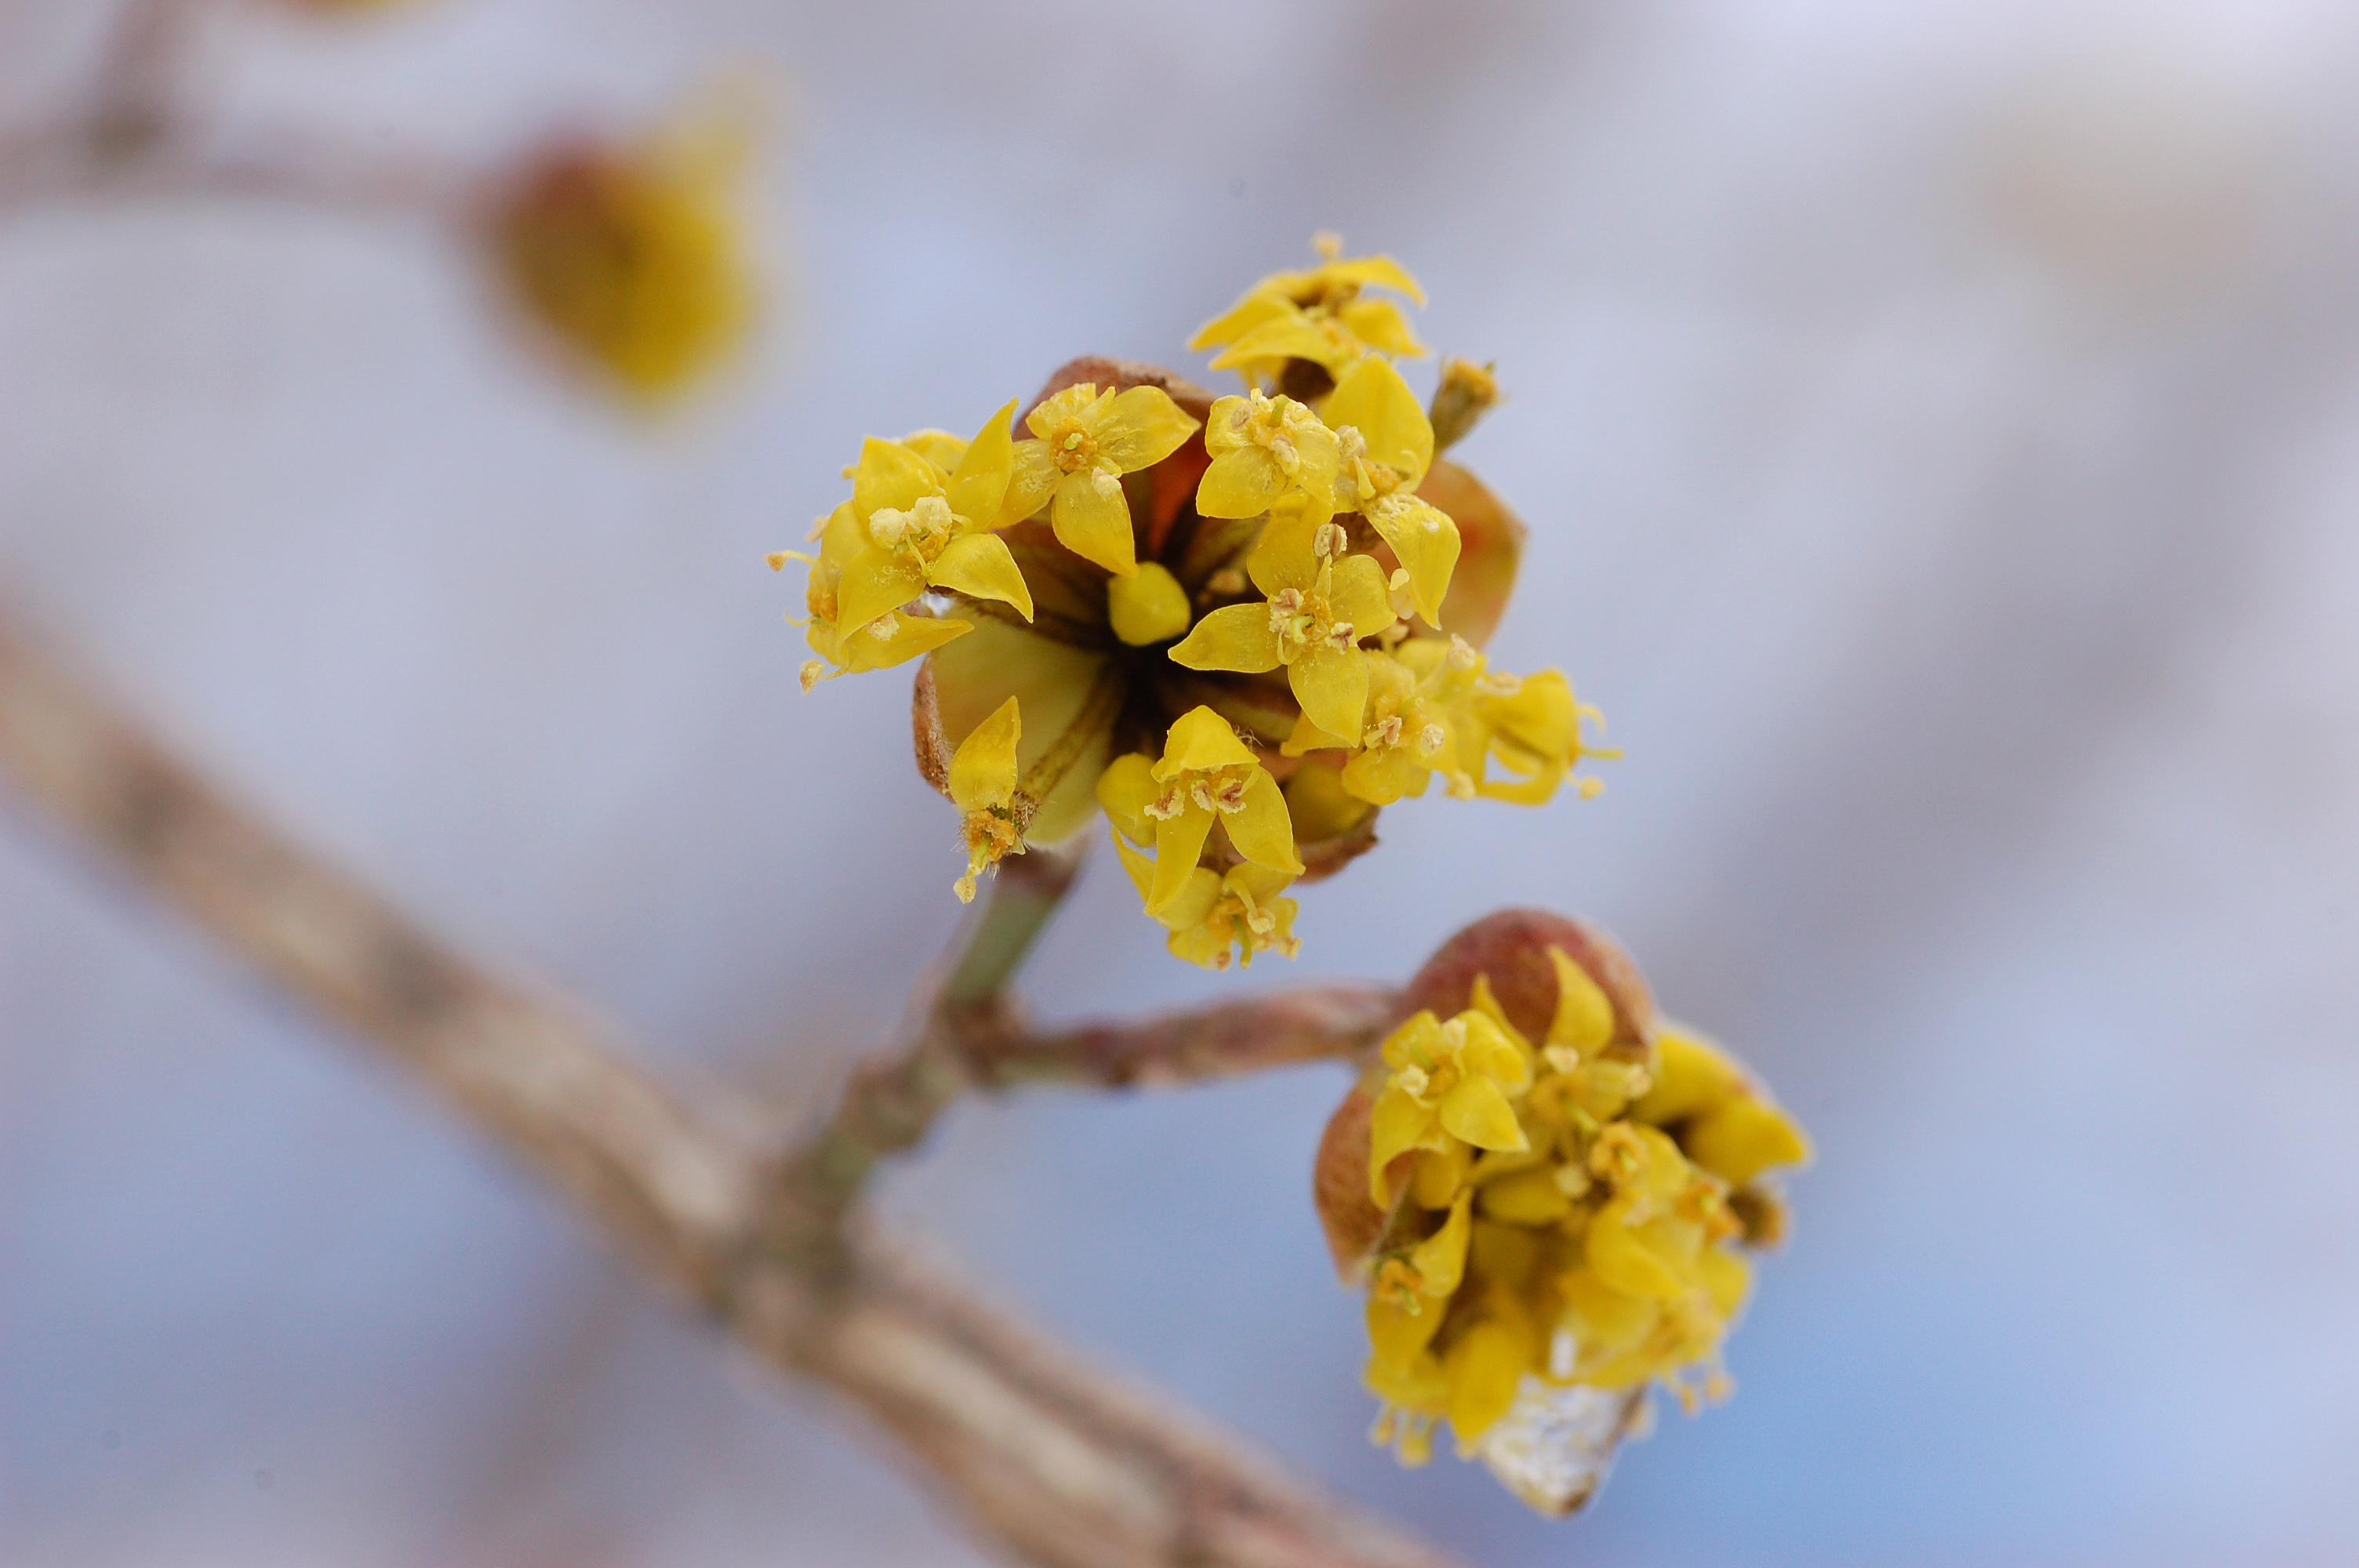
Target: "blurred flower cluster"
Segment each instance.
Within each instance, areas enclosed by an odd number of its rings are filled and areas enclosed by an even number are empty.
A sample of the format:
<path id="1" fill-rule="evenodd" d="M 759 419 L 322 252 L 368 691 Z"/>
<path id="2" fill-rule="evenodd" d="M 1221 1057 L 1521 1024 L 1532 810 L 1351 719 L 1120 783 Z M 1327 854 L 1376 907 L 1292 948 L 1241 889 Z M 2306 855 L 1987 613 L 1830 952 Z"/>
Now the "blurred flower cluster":
<path id="1" fill-rule="evenodd" d="M 1384 1404 L 1375 1436 L 1411 1465 L 1429 1457 L 1435 1423 L 1449 1421 L 1462 1456 L 1483 1452 L 1521 1494 L 1554 1512 L 1580 1499 L 1525 1482 L 1514 1451 L 1567 1395 L 1587 1400 L 1613 1423 L 1632 1418 L 1625 1396 L 1661 1381 L 1689 1407 L 1728 1390 L 1719 1348 L 1751 1285 L 1743 1249 L 1774 1244 L 1785 1231 L 1784 1203 L 1765 1174 L 1809 1157 L 1802 1131 L 1731 1058 L 1691 1032 L 1659 1024 L 1632 963 L 1597 932 L 1560 917 L 1513 912 L 1482 922 L 1449 943 L 1408 988 L 1409 1013 L 1332 1120 L 1321 1153 L 1318 1192 L 1332 1246 L 1348 1278 L 1364 1283 L 1371 1352 L 1365 1380 Z"/>
<path id="2" fill-rule="evenodd" d="M 918 764 L 962 811 L 963 898 L 1005 855 L 1070 839 L 1103 811 L 1122 860 L 1173 954 L 1211 968 L 1297 947 L 1291 884 L 1332 874 L 1372 845 L 1378 808 L 1428 791 L 1538 805 L 1554 796 L 1584 755 L 1583 709 L 1562 674 L 1494 671 L 1480 650 L 1504 611 L 1525 533 L 1479 481 L 1440 455 L 1497 397 L 1487 371 L 1453 360 L 1423 406 L 1392 362 L 1423 352 L 1395 295 L 1422 300 L 1419 284 L 1390 257 L 1343 258 L 1330 240 L 1319 266 L 1265 277 L 1194 340 L 1245 381 L 1241 393 L 1219 397 L 1159 367 L 1091 358 L 1064 366 L 1023 412 L 1008 403 L 968 439 L 937 429 L 866 441 L 847 474 L 853 493 L 812 527 L 816 553 L 777 552 L 808 564 L 805 683 L 926 659 L 917 683 Z"/>

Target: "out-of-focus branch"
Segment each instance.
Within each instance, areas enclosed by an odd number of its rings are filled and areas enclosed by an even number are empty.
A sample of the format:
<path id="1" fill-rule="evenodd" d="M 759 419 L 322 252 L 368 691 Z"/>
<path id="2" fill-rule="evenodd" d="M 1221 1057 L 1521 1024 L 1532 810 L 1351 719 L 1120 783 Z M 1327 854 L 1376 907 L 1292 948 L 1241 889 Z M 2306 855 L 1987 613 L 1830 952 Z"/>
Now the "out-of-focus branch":
<path id="1" fill-rule="evenodd" d="M 1398 993 L 1381 987 L 1338 985 L 1295 990 L 1130 1022 L 1099 1022 L 1046 1034 L 1030 1031 L 1016 1000 L 995 989 L 976 995 L 946 986 L 908 1045 L 864 1061 L 853 1070 L 832 1122 L 788 1161 L 780 1179 L 803 1195 L 788 1222 L 821 1221 L 849 1206 L 876 1162 L 915 1146 L 951 1103 L 970 1090 L 999 1090 L 1028 1083 L 1060 1083 L 1107 1087 L 1168 1085 L 1236 1076 L 1324 1059 L 1349 1059 L 1373 1044 L 1397 1018 Z M 1021 886 L 1007 888 L 1011 861 L 1003 867 L 992 897 L 1034 900 Z M 986 926 L 1000 905 L 983 912 Z M 1048 902 L 1062 893 L 1060 880 Z"/>
<path id="2" fill-rule="evenodd" d="M 1234 1442 L 1118 1385 L 976 1300 L 972 1291 L 851 1224 L 824 1252 L 771 1247 L 781 1193 L 752 1156 L 661 1093 L 586 1018 L 560 1003 L 503 983 L 219 793 L 78 678 L 37 653 L 0 612 L 0 775 L 277 981 L 411 1069 L 490 1137 L 564 1191 L 671 1285 L 704 1303 L 766 1359 L 817 1379 L 890 1436 L 923 1474 L 1009 1549 L 1060 1568 L 1197 1568 L 1223 1563 L 1266 1568 L 1444 1568 L 1444 1559 L 1379 1522 L 1338 1509 Z"/>
<path id="3" fill-rule="evenodd" d="M 474 189 L 468 174 L 429 159 L 333 145 L 303 132 L 244 136 L 237 145 L 192 145 L 176 127 L 163 126 L 127 140 L 110 118 L 31 128 L 0 134 L 0 210 L 91 199 L 230 199 L 360 211 L 462 215 Z"/>
<path id="4" fill-rule="evenodd" d="M 1113 1087 L 1167 1085 L 1237 1076 L 1319 1060 L 1353 1058 L 1373 1045 L 1398 1018 L 1398 992 L 1370 985 L 1333 985 L 1301 989 L 1197 1010 L 1169 1013 L 1135 1023 L 1098 1022 L 1045 1034 L 1006 1028 L 989 1018 L 973 1020 L 963 1045 L 979 1080 L 986 1087 L 1001 1087 L 1031 1081 L 1061 1081 Z"/>

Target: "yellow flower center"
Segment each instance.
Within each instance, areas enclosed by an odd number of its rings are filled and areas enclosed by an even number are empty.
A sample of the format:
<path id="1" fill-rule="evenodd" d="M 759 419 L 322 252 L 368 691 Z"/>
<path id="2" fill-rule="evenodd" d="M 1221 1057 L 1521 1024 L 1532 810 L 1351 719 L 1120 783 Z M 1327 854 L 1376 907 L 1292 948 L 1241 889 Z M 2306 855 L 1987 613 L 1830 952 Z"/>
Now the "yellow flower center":
<path id="1" fill-rule="evenodd" d="M 1234 815 L 1245 809 L 1246 790 L 1253 772 L 1253 764 L 1232 764 L 1206 770 L 1185 770 L 1166 783 L 1158 797 L 1143 807 L 1147 817 L 1166 821 L 1180 815 L 1191 804 L 1224 815 Z"/>
<path id="2" fill-rule="evenodd" d="M 1069 473 L 1078 471 L 1092 465 L 1097 457 L 1097 442 L 1092 431 L 1077 418 L 1069 418 L 1059 426 L 1048 441 L 1048 450 L 1053 463 L 1060 470 Z"/>
<path id="3" fill-rule="evenodd" d="M 1356 426 L 1346 424 L 1336 428 L 1335 437 L 1347 493 L 1355 493 L 1361 505 L 1395 492 L 1403 483 L 1407 476 L 1392 466 L 1369 459 L 1367 439 Z"/>
<path id="4" fill-rule="evenodd" d="M 919 565 L 931 564 L 950 540 L 956 520 L 945 497 L 929 495 L 919 498 L 909 510 L 880 508 L 869 518 L 869 530 L 880 546 L 912 557 Z"/>
<path id="5" fill-rule="evenodd" d="M 1332 603 L 1335 559 L 1343 553 L 1348 536 L 1341 527 L 1327 523 L 1314 534 L 1313 548 L 1320 564 L 1317 578 L 1308 589 L 1290 587 L 1281 589 L 1268 600 L 1269 628 L 1278 641 L 1280 663 L 1289 665 L 1315 648 L 1327 645 L 1346 653 L 1353 648 L 1358 635 L 1353 622 L 1334 618 Z"/>
<path id="6" fill-rule="evenodd" d="M 1302 465 L 1299 439 L 1311 428 L 1322 428 L 1316 415 L 1302 404 L 1284 395 L 1273 399 L 1257 389 L 1251 390 L 1229 416 L 1232 446 L 1256 445 L 1268 451 L 1289 479 L 1298 475 Z"/>
<path id="7" fill-rule="evenodd" d="M 1603 1129 L 1590 1151 L 1589 1162 L 1592 1172 L 1599 1178 L 1618 1187 L 1628 1187 L 1639 1182 L 1647 1173 L 1651 1160 L 1646 1143 L 1627 1122 L 1615 1122 Z"/>

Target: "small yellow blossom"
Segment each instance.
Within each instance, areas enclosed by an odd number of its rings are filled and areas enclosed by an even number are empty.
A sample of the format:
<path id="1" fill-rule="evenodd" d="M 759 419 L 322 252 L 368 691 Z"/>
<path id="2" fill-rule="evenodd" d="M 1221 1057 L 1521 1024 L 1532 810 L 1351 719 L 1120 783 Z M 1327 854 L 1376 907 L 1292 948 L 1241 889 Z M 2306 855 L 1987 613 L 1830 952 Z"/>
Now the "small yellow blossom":
<path id="1" fill-rule="evenodd" d="M 1197 510 L 1209 518 L 1249 518 L 1266 513 L 1291 498 L 1311 524 L 1324 523 L 1334 510 L 1332 497 L 1343 470 L 1337 436 L 1310 406 L 1283 395 L 1271 399 L 1256 389 L 1242 396 L 1223 397 L 1212 406 L 1204 441 L 1212 459 L 1197 492 Z"/>
<path id="2" fill-rule="evenodd" d="M 1025 418 L 1035 438 L 1015 444 L 1013 474 L 1001 521 L 1018 522 L 1048 505 L 1055 536 L 1068 550 L 1120 576 L 1136 571 L 1135 540 L 1122 475 L 1154 466 L 1180 448 L 1200 427 L 1160 388 L 1147 385 L 1101 394 L 1094 384 L 1083 382 L 1049 396 Z"/>
<path id="3" fill-rule="evenodd" d="M 962 814 L 962 831 L 968 855 L 967 869 L 953 889 L 962 902 L 973 901 L 979 873 L 1012 852 L 1022 853 L 1022 833 L 1029 819 L 1031 802 L 1023 798 L 1017 787 L 1017 750 L 1021 729 L 1018 699 L 1011 697 L 957 746 L 949 768 L 948 794 Z"/>
<path id="4" fill-rule="evenodd" d="M 1300 944 L 1291 932 L 1298 901 L 1279 895 L 1294 880 L 1291 874 L 1245 861 L 1223 873 L 1201 865 L 1190 871 L 1180 892 L 1152 914 L 1168 931 L 1167 948 L 1175 956 L 1205 968 L 1225 969 L 1234 958 L 1248 968 L 1256 953 L 1273 950 L 1290 959 L 1299 954 Z M 1143 901 L 1152 900 L 1158 861 L 1132 848 L 1119 830 L 1110 835 L 1123 864 Z"/>
<path id="5" fill-rule="evenodd" d="M 983 426 L 949 473 L 908 443 L 867 438 L 853 475 L 853 508 L 865 543 L 843 563 L 836 619 L 839 635 L 863 627 L 938 587 L 974 600 L 1006 603 L 1028 621 L 1034 612 L 1030 591 L 1005 541 L 995 533 L 1009 485 L 1013 452 L 1006 426 L 1016 406 L 1012 400 Z"/>
<path id="6" fill-rule="evenodd" d="M 1345 553 L 1346 532 L 1334 523 L 1303 518 L 1273 520 L 1247 560 L 1247 576 L 1266 600 L 1216 609 L 1199 621 L 1187 638 L 1170 650 L 1171 660 L 1189 668 L 1254 674 L 1284 667 L 1306 723 L 1350 734 L 1357 732 L 1369 689 L 1369 671 L 1356 643 L 1386 631 L 1394 622 L 1383 568 L 1369 556 Z"/>
<path id="7" fill-rule="evenodd" d="M 1266 870 L 1298 877 L 1305 868 L 1296 856 L 1290 818 L 1277 783 L 1212 708 L 1200 706 L 1171 724 L 1161 760 L 1152 762 L 1135 752 L 1115 760 L 1098 782 L 1097 795 L 1118 830 L 1136 844 L 1155 848 L 1154 875 L 1141 892 L 1149 915 L 1161 915 L 1185 892 L 1216 822 L 1239 857 Z"/>
<path id="8" fill-rule="evenodd" d="M 1419 1012 L 1385 1041 L 1381 1054 L 1390 1072 L 1374 1109 L 1369 1172 L 1371 1196 L 1380 1208 L 1390 1206 L 1390 1162 L 1415 1149 L 1456 1160 L 1468 1147 L 1519 1152 L 1529 1146 L 1508 1100 L 1529 1087 L 1532 1074 L 1526 1052 L 1487 1015 L 1470 1009 L 1444 1023 L 1429 1011 Z"/>
<path id="9" fill-rule="evenodd" d="M 752 316 L 753 283 L 732 200 L 735 159 L 686 148 L 676 139 L 636 148 L 580 146 L 564 148 L 532 167 L 501 200 L 490 227 L 500 271 L 528 311 L 555 336 L 636 395 L 655 400 L 674 394 L 719 363 L 743 337 Z"/>
<path id="10" fill-rule="evenodd" d="M 1369 287 L 1396 291 L 1423 304 L 1424 293 L 1415 279 L 1389 255 L 1342 259 L 1340 240 L 1321 234 L 1317 241 L 1323 261 L 1312 269 L 1270 275 L 1251 287 L 1228 311 L 1201 327 L 1189 343 L 1190 350 L 1222 347 L 1212 369 L 1237 368 L 1251 384 L 1277 379 L 1288 360 L 1309 361 L 1334 378 L 1367 353 L 1416 356 L 1425 353 L 1397 303 L 1363 295 Z"/>
<path id="11" fill-rule="evenodd" d="M 1337 512 L 1358 512 L 1392 549 L 1408 575 L 1417 611 L 1430 626 L 1440 629 L 1440 611 L 1462 545 L 1453 519 L 1415 493 L 1433 460 L 1434 435 L 1426 412 L 1390 362 L 1370 355 L 1345 372 L 1322 410 L 1323 420 L 1336 432 L 1341 467 L 1334 505 Z"/>

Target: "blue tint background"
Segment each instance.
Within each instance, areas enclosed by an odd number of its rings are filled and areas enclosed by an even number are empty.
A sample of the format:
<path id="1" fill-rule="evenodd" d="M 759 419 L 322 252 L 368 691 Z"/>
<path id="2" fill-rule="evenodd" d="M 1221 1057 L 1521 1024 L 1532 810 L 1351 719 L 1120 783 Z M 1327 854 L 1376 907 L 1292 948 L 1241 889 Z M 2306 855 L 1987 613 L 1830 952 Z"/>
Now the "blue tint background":
<path id="1" fill-rule="evenodd" d="M 1174 361 L 1191 329 L 1323 226 L 1404 258 L 1432 289 L 1428 341 L 1498 364 L 1512 400 L 1462 450 L 1534 527 L 1500 662 L 1567 666 L 1627 750 L 1603 800 L 1531 812 L 1435 800 L 1387 812 L 1384 851 L 1303 896 L 1301 962 L 1212 979 L 1166 959 L 1110 860 L 1095 866 L 1028 984 L 1049 1018 L 1187 1002 L 1319 976 L 1401 976 L 1458 924 L 1517 902 L 1587 913 L 1631 944 L 1668 1008 L 1743 1048 L 1818 1135 L 1797 1231 L 1732 1348 L 1738 1399 L 1636 1447 L 1588 1515 L 1547 1526 L 1454 1462 L 1407 1476 L 1365 1444 L 1355 1307 L 1328 1275 L 1304 1186 L 1335 1070 L 1111 1102 L 1048 1092 L 962 1109 L 884 1200 L 1071 1342 L 1196 1400 L 1331 1483 L 1486 1564 L 2342 1563 L 2359 1556 L 2354 891 L 2359 849 L 2359 22 L 2335 4 L 1554 5 L 799 5 L 779 0 L 441 0 L 370 24 L 326 27 L 235 5 L 204 36 L 206 103 L 486 159 L 554 122 L 631 124 L 746 64 L 784 85 L 777 157 L 760 174 L 780 294 L 756 360 L 691 416 L 645 428 L 514 351 L 465 257 L 422 225 L 227 204 L 85 205 L 0 218 L 0 567 L 8 592 L 208 763 L 452 935 L 603 1005 L 680 1082 L 750 1088 L 791 1116 L 891 1020 L 954 921 L 950 816 L 908 767 L 902 676 L 794 689 L 793 590 L 757 564 L 830 503 L 861 434 L 975 421 L 1083 351 Z M 369 1055 L 318 1028 L 35 821 L 0 813 L 0 1556 L 12 1564 L 862 1564 L 979 1562 L 928 1500 L 820 1409 L 646 1295 L 550 1202 Z M 34 114 L 87 67 L 103 7 L 19 0 L 0 10 L 0 106 Z"/>

